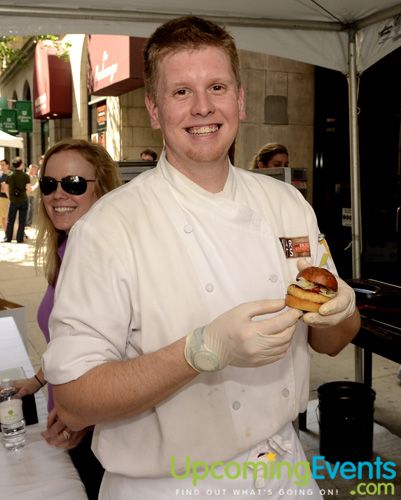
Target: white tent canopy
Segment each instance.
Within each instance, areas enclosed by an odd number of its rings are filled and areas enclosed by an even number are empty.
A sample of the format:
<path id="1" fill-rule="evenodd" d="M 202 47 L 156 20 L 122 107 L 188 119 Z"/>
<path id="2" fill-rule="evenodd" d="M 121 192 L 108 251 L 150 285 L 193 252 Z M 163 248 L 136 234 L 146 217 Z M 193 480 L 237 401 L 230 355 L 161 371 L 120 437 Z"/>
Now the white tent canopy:
<path id="1" fill-rule="evenodd" d="M 9 147 L 14 148 L 23 149 L 23 138 L 21 137 L 14 136 L 6 133 L 6 132 L 0 130 L 0 147 Z"/>
<path id="2" fill-rule="evenodd" d="M 48 0 L 42 2 L 35 0 L 14 0 L 12 5 L 0 1 L 0 35 L 23 35 L 77 33 L 123 34 L 138 36 L 149 36 L 159 24 L 170 18 L 189 14 L 202 16 L 226 25 L 234 36 L 239 48 L 288 58 L 340 71 L 347 75 L 349 86 L 352 236 L 353 274 L 356 279 L 360 277 L 361 230 L 358 133 L 357 124 L 357 83 L 359 75 L 366 69 L 401 45 L 401 1 L 393 0 L 248 0 L 203 0 L 202 2 L 191 0 L 111 0 Z"/>
<path id="3" fill-rule="evenodd" d="M 188 14 L 203 16 L 228 25 L 240 48 L 294 59 L 348 73 L 348 44 L 350 31 L 355 33 L 357 46 L 356 63 L 357 71 L 361 72 L 400 45 L 401 26 L 397 16 L 401 14 L 401 2 L 396 0 L 253 0 L 247 2 L 237 0 L 204 0 L 200 3 L 192 0 L 115 0 L 47 0 L 43 3 L 32 0 L 14 0 L 12 5 L 0 0 L 0 16 L 5 18 L 0 28 L 0 35 L 26 35 L 54 33 L 102 33 L 147 36 L 162 22 L 172 17 Z"/>

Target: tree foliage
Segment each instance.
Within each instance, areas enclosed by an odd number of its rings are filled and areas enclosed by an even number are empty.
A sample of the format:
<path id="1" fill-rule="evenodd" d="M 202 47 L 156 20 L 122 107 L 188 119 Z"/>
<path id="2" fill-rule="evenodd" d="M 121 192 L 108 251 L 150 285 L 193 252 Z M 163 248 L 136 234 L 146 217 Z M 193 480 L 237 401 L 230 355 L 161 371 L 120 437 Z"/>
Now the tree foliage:
<path id="1" fill-rule="evenodd" d="M 35 38 L 35 43 L 39 42 L 40 41 L 51 41 L 53 46 L 56 48 L 57 52 L 57 56 L 64 60 L 68 60 L 69 54 L 69 49 L 71 46 L 71 44 L 67 42 L 60 40 L 60 38 L 56 35 L 40 35 L 36 37 Z"/>
<path id="2" fill-rule="evenodd" d="M 4 71 L 11 63 L 24 64 L 25 60 L 24 54 L 22 48 L 21 37 L 11 36 L 0 36 L 0 69 Z M 41 35 L 33 37 L 34 44 L 40 41 L 50 41 L 57 50 L 57 55 L 64 60 L 68 59 L 69 51 L 71 44 L 63 42 L 57 35 Z"/>
<path id="3" fill-rule="evenodd" d="M 0 36 L 0 52 L 1 68 L 3 69 L 7 67 L 7 65 L 16 60 L 20 56 L 21 50 L 15 47 L 16 41 L 16 36 Z"/>

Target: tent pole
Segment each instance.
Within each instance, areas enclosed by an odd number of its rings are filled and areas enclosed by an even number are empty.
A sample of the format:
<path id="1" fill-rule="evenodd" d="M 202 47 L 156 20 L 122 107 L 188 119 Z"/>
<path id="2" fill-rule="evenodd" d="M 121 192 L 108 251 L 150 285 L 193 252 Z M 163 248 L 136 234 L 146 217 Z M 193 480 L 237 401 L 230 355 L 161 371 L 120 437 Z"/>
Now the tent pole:
<path id="1" fill-rule="evenodd" d="M 353 30 L 349 32 L 349 60 L 348 83 L 349 105 L 349 122 L 350 144 L 350 174 L 351 196 L 352 226 L 352 270 L 354 279 L 359 279 L 361 276 L 361 215 L 360 192 L 359 155 L 358 121 L 357 112 L 357 85 L 358 77 L 356 69 L 356 54 L 355 33 Z M 363 382 L 364 375 L 363 358 L 363 349 L 355 346 L 355 380 L 358 382 Z"/>
<path id="2" fill-rule="evenodd" d="M 350 33 L 349 48 L 349 66 L 348 83 L 349 105 L 350 161 L 351 208 L 352 212 L 352 264 L 353 278 L 358 280 L 361 276 L 361 243 L 360 188 L 359 161 L 358 121 L 357 112 L 357 79 L 355 49 L 355 38 L 354 33 Z"/>

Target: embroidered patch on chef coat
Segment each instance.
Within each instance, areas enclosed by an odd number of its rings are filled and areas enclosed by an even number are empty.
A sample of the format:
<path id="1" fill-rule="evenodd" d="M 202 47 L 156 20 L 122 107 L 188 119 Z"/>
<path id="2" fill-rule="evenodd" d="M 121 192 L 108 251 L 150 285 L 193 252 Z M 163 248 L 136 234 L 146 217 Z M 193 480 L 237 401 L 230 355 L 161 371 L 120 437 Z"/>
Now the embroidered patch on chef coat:
<path id="1" fill-rule="evenodd" d="M 281 237 L 279 238 L 285 254 L 287 258 L 311 257 L 310 249 L 310 245 L 308 236 L 300 236 L 298 237 L 293 237 L 289 238 Z"/>

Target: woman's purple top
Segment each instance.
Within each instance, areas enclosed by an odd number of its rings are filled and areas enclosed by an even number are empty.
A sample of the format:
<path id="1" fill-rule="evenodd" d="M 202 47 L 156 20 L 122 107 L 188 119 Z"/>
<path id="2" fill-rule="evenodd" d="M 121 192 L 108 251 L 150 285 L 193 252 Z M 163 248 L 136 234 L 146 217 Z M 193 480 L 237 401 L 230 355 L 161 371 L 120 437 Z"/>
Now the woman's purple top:
<path id="1" fill-rule="evenodd" d="M 53 308 L 54 302 L 55 287 L 49 285 L 43 297 L 38 309 L 37 318 L 38 324 L 44 335 L 47 343 L 49 343 L 50 339 L 49 328 L 49 318 Z M 51 384 L 48 384 L 48 410 L 49 412 L 53 409 L 54 405 L 53 393 Z M 57 253 L 62 261 L 64 254 L 67 240 L 64 240 L 58 248 Z"/>

